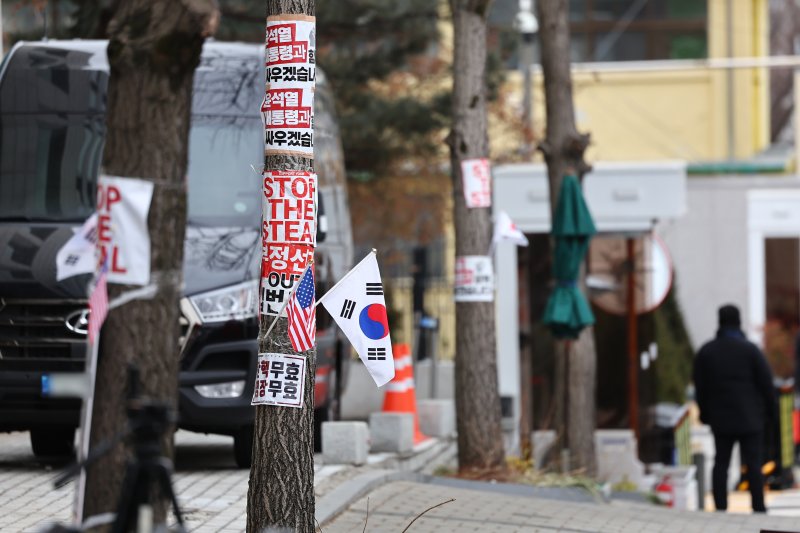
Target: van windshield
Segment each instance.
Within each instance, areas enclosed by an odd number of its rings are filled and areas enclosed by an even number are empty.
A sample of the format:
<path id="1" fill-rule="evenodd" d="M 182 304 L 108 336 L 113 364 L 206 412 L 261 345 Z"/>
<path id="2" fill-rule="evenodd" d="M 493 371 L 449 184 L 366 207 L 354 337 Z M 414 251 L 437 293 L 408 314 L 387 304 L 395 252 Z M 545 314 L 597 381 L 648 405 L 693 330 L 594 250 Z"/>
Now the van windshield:
<path id="1" fill-rule="evenodd" d="M 82 222 L 94 211 L 96 178 L 100 170 L 105 134 L 105 97 L 107 74 L 100 70 L 67 68 L 63 63 L 54 67 L 52 61 L 64 59 L 38 50 L 9 63 L 0 86 L 0 221 L 21 221 Z M 258 226 L 260 217 L 260 177 L 250 166 L 260 171 L 263 161 L 263 128 L 258 114 L 247 117 L 231 115 L 193 116 L 189 142 L 188 220 L 190 224 L 209 226 Z M 41 58 L 57 57 L 48 63 Z"/>
<path id="2" fill-rule="evenodd" d="M 188 224 L 207 226 L 242 226 L 259 227 L 261 214 L 261 185 L 260 172 L 263 165 L 263 127 L 259 118 L 194 116 L 190 133 L 188 174 L 190 179 L 188 194 Z"/>

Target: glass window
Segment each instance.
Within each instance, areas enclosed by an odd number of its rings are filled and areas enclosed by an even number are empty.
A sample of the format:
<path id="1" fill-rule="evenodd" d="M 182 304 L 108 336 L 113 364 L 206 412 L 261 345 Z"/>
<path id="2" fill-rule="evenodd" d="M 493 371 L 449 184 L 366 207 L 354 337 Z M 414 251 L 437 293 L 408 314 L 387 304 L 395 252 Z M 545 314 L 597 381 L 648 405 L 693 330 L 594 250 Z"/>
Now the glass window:
<path id="1" fill-rule="evenodd" d="M 573 44 L 573 61 L 616 61 L 670 59 L 694 59 L 707 57 L 707 0 L 570 0 L 570 22 Z"/>

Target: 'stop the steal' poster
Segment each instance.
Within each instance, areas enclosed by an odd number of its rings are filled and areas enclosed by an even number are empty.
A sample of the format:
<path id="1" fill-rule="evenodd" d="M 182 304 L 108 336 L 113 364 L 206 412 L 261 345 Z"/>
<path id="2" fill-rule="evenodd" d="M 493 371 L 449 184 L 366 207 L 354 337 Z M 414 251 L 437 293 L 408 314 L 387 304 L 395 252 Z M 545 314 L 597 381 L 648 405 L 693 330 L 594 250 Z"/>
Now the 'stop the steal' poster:
<path id="1" fill-rule="evenodd" d="M 265 129 L 265 148 L 267 154 L 295 155 L 310 158 L 314 155 L 313 107 L 315 78 L 315 17 L 292 14 L 269 17 L 267 23 L 266 52 L 266 91 L 261 110 Z"/>

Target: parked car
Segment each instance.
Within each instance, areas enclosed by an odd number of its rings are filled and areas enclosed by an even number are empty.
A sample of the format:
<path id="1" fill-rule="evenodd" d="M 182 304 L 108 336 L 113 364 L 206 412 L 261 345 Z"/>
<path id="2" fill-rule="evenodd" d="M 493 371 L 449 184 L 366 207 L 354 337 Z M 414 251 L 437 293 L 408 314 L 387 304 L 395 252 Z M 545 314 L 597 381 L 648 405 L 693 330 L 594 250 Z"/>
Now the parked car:
<path id="1" fill-rule="evenodd" d="M 0 65 L 0 431 L 29 431 L 35 456 L 70 455 L 81 408 L 80 400 L 44 398 L 41 393 L 41 376 L 54 372 L 84 372 L 88 275 L 56 281 L 55 254 L 94 209 L 96 183 L 104 144 L 106 96 L 109 73 L 105 41 L 72 41 L 18 42 Z M 263 163 L 263 127 L 259 112 L 264 90 L 264 47 L 250 44 L 207 42 L 195 75 L 188 163 L 188 211 L 184 265 L 184 296 L 180 303 L 182 335 L 174 356 L 180 358 L 179 391 L 179 427 L 193 431 L 233 435 L 236 461 L 241 466 L 249 466 L 254 410 L 251 405 L 257 357 L 257 291 L 260 268 L 261 167 Z M 315 105 L 315 164 L 319 177 L 320 229 L 315 257 L 318 295 L 333 285 L 352 264 L 352 239 L 341 144 L 329 86 L 318 69 Z M 341 391 L 351 348 L 321 307 L 318 312 L 318 354 L 314 392 L 316 428 L 333 410 L 336 383 Z"/>

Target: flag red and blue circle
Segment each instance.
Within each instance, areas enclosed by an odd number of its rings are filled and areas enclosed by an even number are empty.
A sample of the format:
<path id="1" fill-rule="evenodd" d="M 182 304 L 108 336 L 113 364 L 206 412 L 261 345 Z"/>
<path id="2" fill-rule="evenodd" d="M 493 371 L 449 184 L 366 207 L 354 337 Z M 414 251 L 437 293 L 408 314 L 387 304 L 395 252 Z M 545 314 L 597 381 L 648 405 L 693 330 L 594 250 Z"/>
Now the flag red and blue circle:
<path id="1" fill-rule="evenodd" d="M 378 340 L 387 336 L 389 332 L 387 312 L 384 305 L 375 303 L 367 306 L 359 313 L 359 326 L 366 337 L 373 340 Z"/>

